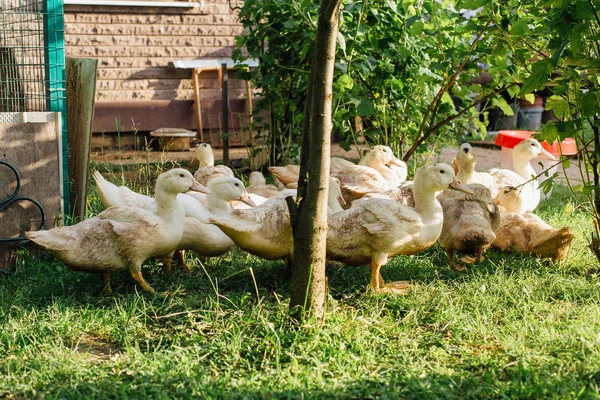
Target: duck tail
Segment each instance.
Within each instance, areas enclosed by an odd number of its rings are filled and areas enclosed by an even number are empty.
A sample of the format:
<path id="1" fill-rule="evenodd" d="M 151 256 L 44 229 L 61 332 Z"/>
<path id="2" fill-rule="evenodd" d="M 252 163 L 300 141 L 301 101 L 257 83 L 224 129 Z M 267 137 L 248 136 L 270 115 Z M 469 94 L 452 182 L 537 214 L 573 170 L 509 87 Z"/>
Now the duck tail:
<path id="1" fill-rule="evenodd" d="M 66 250 L 68 247 L 59 235 L 58 236 L 51 233 L 51 231 L 41 230 L 39 231 L 29 231 L 25 233 L 26 237 L 30 240 L 39 245 L 49 250 L 56 250 L 54 251 Z"/>

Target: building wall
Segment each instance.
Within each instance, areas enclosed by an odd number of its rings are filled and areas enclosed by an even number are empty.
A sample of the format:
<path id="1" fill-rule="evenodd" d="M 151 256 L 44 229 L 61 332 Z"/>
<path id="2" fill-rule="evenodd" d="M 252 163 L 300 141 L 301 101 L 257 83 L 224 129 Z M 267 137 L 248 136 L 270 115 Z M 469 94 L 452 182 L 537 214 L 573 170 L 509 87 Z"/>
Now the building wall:
<path id="1" fill-rule="evenodd" d="M 193 105 L 194 96 L 190 70 L 176 69 L 170 66 L 173 61 L 188 59 L 206 59 L 230 57 L 235 47 L 235 36 L 241 33 L 243 29 L 227 0 L 205 0 L 202 8 L 130 7 L 65 5 L 65 27 L 66 53 L 68 57 L 98 58 L 99 64 L 94 132 L 112 132 L 147 131 L 163 127 L 197 129 Z M 207 71 L 200 74 L 200 81 L 203 115 L 207 128 L 209 113 L 220 113 L 221 92 L 217 72 Z M 234 74 L 229 73 L 229 101 L 234 109 L 244 107 L 246 92 L 245 82 L 236 80 Z M 120 119 L 120 128 L 115 122 L 115 118 Z"/>

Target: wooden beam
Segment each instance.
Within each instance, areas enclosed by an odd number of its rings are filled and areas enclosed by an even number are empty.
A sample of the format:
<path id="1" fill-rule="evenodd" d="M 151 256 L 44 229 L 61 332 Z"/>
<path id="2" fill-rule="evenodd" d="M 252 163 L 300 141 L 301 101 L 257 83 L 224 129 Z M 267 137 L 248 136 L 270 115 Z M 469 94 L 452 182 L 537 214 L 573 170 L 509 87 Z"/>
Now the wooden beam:
<path id="1" fill-rule="evenodd" d="M 196 116 L 197 124 L 197 136 L 201 142 L 204 142 L 202 118 L 201 101 L 200 97 L 199 76 L 202 70 L 201 68 L 194 68 L 192 71 L 192 79 L 193 83 L 194 95 L 195 104 L 194 104 Z"/>
<path id="2" fill-rule="evenodd" d="M 86 202 L 91 140 L 95 105 L 96 84 L 98 60 L 86 58 L 66 58 L 67 89 L 67 117 L 69 152 L 69 174 L 71 186 L 70 191 L 70 199 L 72 216 L 78 220 L 84 220 L 86 211 Z"/>

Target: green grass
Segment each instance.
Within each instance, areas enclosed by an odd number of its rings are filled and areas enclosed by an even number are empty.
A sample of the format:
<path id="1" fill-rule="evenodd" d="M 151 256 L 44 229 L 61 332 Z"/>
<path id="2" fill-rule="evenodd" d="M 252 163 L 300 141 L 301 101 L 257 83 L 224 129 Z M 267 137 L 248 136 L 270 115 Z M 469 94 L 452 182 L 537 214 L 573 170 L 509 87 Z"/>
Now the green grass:
<path id="1" fill-rule="evenodd" d="M 365 290 L 369 277 L 368 268 L 330 265 L 328 307 L 325 322 L 309 321 L 299 328 L 288 320 L 289 280 L 281 262 L 266 262 L 236 250 L 220 258 L 202 261 L 190 254 L 191 277 L 178 270 L 166 276 L 157 263 L 150 263 L 143 273 L 157 291 L 172 291 L 165 297 L 142 294 L 127 273 L 113 274 L 113 295 L 99 294 L 100 280 L 97 276 L 72 272 L 48 254 L 23 249 L 15 273 L 0 279 L 0 398 L 253 398 L 392 398 L 600 398 L 600 288 L 598 263 L 586 246 L 585 233 L 590 231 L 590 220 L 584 213 L 562 213 L 569 198 L 566 188 L 557 187 L 551 200 L 543 203 L 537 213 L 557 227 L 568 223 L 577 234 L 568 258 L 560 263 L 519 255 L 488 251 L 485 261 L 464 274 L 447 269 L 445 255 L 438 246 L 414 257 L 396 257 L 381 271 L 387 281 L 409 279 L 415 284 L 406 296 L 382 296 Z M 93 213 L 100 209 L 94 197 L 89 205 Z"/>

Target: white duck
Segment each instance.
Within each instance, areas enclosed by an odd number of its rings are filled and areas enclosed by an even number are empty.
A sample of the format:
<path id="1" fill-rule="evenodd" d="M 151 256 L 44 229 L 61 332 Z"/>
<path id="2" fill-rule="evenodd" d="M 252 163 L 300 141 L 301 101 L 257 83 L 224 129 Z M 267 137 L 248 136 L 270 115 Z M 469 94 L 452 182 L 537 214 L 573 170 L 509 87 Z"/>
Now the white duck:
<path id="1" fill-rule="evenodd" d="M 27 232 L 28 238 L 53 253 L 71 269 L 93 273 L 102 274 L 104 290 L 110 291 L 110 273 L 119 270 L 129 270 L 134 280 L 145 290 L 153 293 L 154 289 L 144 280 L 141 271 L 141 264 L 149 258 L 166 255 L 174 251 L 182 238 L 185 214 L 183 207 L 177 200 L 177 194 L 190 190 L 209 191 L 195 180 L 189 171 L 177 168 L 163 173 L 158 177 L 155 188 L 156 198 L 156 211 L 152 212 L 141 208 L 121 206 L 111 207 L 94 217 L 72 226 L 57 227 L 46 231 L 37 231 Z"/>
<path id="2" fill-rule="evenodd" d="M 522 141 L 513 148 L 512 158 L 513 162 L 513 169 L 519 176 L 522 180 L 517 180 L 514 176 L 513 171 L 502 169 L 491 170 L 490 172 L 496 180 L 496 185 L 501 188 L 513 188 L 517 191 L 519 200 L 523 204 L 519 207 L 525 212 L 532 212 L 539 204 L 541 197 L 541 193 L 536 176 L 537 174 L 529 162 L 536 157 L 544 157 L 554 161 L 556 159 L 553 155 L 543 148 L 539 142 L 535 139 L 530 138 Z M 508 209 L 510 205 L 499 204 Z M 521 183 L 524 179 L 526 183 Z"/>
<path id="3" fill-rule="evenodd" d="M 251 206 L 255 206 L 245 189 L 243 184 L 239 179 L 230 177 L 217 177 L 209 181 L 208 186 L 211 193 L 208 197 L 208 211 L 206 218 L 203 212 L 197 214 L 193 212 L 186 216 L 183 235 L 175 255 L 183 269 L 189 272 L 189 268 L 184 260 L 184 250 L 192 250 L 205 257 L 212 257 L 221 255 L 228 251 L 233 245 L 233 241 L 216 226 L 208 222 L 210 216 L 227 215 L 235 209 L 229 203 L 235 201 L 241 201 Z M 163 260 L 168 271 L 171 267 L 171 256 Z M 193 210 L 200 210 L 196 206 Z"/>
<path id="4" fill-rule="evenodd" d="M 452 167 L 446 164 L 436 164 L 419 169 L 415 175 L 414 188 L 415 208 L 402 205 L 391 200 L 375 198 L 358 201 L 349 209 L 332 215 L 328 220 L 329 229 L 327 236 L 327 257 L 334 260 L 350 265 L 370 264 L 371 270 L 370 287 L 377 292 L 390 292 L 402 293 L 408 285 L 407 281 L 384 285 L 380 272 L 381 266 L 386 264 L 390 257 L 400 254 L 411 255 L 424 251 L 436 242 L 442 230 L 443 218 L 443 210 L 436 197 L 437 192 L 449 188 L 460 190 L 472 194 L 468 187 L 456 181 Z"/>
<path id="5" fill-rule="evenodd" d="M 358 165 L 367 166 L 376 170 L 388 181 L 399 184 L 406 180 L 408 171 L 406 163 L 395 157 L 390 147 L 382 145 L 376 145 L 359 161 Z"/>
<path id="6" fill-rule="evenodd" d="M 227 215 L 212 217 L 209 221 L 218 226 L 235 242 L 237 246 L 250 253 L 268 260 L 282 259 L 287 263 L 293 253 L 293 239 L 288 206 L 284 199 L 274 198 L 259 206 L 244 210 L 236 210 Z M 328 193 L 328 204 L 335 203 L 340 195 L 339 185 L 337 191 L 334 184 Z M 337 209 L 341 208 L 338 203 Z"/>
<path id="7" fill-rule="evenodd" d="M 252 171 L 249 176 L 248 185 L 247 189 L 249 193 L 254 194 L 261 196 L 265 198 L 270 198 L 275 197 L 279 194 L 279 190 L 276 185 L 271 184 L 267 184 L 264 175 L 259 171 Z"/>
<path id="8" fill-rule="evenodd" d="M 228 176 L 233 177 L 234 175 L 233 171 L 228 167 L 223 165 L 214 166 L 214 155 L 212 147 L 207 143 L 201 143 L 196 146 L 194 153 L 193 160 L 198 160 L 199 166 L 197 170 L 194 174 L 195 179 L 202 184 L 206 185 L 211 178 L 222 176 Z"/>

